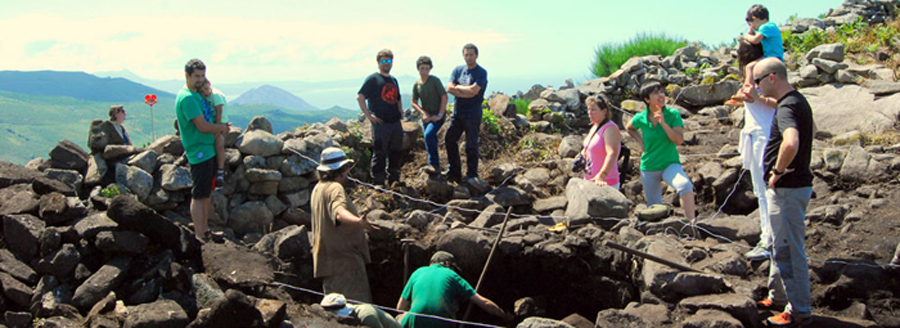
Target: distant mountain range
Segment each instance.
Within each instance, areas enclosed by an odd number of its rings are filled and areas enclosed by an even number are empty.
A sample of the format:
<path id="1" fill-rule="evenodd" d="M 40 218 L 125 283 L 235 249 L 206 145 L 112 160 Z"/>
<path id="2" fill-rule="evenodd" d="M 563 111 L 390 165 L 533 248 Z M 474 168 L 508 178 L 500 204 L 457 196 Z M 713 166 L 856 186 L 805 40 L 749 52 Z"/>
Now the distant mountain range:
<path id="1" fill-rule="evenodd" d="M 287 91 L 280 88 L 269 85 L 264 85 L 257 88 L 252 89 L 242 94 L 238 97 L 228 102 L 230 104 L 240 105 L 249 104 L 265 104 L 274 105 L 281 108 L 299 111 L 319 110 L 321 109 L 311 105 L 302 99 Z"/>
<path id="2" fill-rule="evenodd" d="M 117 102 L 128 102 L 143 99 L 146 94 L 155 94 L 159 97 L 164 98 L 174 97 L 174 94 L 140 84 L 124 78 L 102 78 L 82 72 L 40 71 L 0 71 L 0 90 L 23 94 L 61 96 L 92 101 Z"/>
<path id="3" fill-rule="evenodd" d="M 94 119 L 108 119 L 107 112 L 111 104 L 123 104 L 129 113 L 125 124 L 136 146 L 149 145 L 153 132 L 157 137 L 173 133 L 172 125 L 175 115 L 175 95 L 170 93 L 122 78 L 102 78 L 82 72 L 64 72 L 42 71 L 28 72 L 0 71 L 0 160 L 23 164 L 33 157 L 46 157 L 50 150 L 61 140 L 68 139 L 85 148 L 90 121 Z M 346 109 L 336 106 L 326 110 L 318 109 L 286 91 L 270 86 L 265 86 L 251 90 L 245 99 L 260 99 L 244 104 L 238 96 L 226 106 L 226 114 L 235 126 L 243 128 L 256 116 L 266 117 L 272 124 L 274 132 L 278 133 L 316 122 L 325 122 L 334 117 L 346 120 L 358 117 L 359 111 Z M 151 110 L 143 101 L 145 94 L 157 94 L 158 102 Z"/>

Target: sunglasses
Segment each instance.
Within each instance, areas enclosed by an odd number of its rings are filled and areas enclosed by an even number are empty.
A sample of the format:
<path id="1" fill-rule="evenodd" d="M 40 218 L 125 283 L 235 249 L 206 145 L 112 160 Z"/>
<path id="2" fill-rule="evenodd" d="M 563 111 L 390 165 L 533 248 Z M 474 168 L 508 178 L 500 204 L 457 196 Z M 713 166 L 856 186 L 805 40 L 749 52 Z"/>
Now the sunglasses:
<path id="1" fill-rule="evenodd" d="M 378 62 L 381 64 L 391 64 L 393 60 L 391 59 L 382 59 Z"/>
<path id="2" fill-rule="evenodd" d="M 762 80 L 766 78 L 772 74 L 774 74 L 774 72 L 769 72 L 755 79 L 754 80 L 755 84 L 758 85 L 759 85 Z"/>

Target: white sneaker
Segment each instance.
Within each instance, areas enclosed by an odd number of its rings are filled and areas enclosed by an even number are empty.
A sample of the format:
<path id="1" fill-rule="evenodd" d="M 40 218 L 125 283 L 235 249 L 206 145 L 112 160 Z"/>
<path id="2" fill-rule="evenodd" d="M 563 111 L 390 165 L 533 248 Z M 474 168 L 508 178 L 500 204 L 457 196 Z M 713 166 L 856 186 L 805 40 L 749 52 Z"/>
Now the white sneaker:
<path id="1" fill-rule="evenodd" d="M 760 261 L 768 259 L 771 255 L 768 249 L 759 245 L 758 245 L 744 255 L 751 261 Z"/>

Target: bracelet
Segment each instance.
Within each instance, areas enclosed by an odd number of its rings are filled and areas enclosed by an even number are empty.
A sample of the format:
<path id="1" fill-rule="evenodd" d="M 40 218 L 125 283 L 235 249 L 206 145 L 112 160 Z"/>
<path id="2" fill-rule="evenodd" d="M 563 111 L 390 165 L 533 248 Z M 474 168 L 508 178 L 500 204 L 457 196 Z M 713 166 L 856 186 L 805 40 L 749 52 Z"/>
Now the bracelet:
<path id="1" fill-rule="evenodd" d="M 772 171 L 773 174 L 777 176 L 783 175 L 786 172 L 784 171 L 779 172 L 777 169 L 773 168 Z"/>

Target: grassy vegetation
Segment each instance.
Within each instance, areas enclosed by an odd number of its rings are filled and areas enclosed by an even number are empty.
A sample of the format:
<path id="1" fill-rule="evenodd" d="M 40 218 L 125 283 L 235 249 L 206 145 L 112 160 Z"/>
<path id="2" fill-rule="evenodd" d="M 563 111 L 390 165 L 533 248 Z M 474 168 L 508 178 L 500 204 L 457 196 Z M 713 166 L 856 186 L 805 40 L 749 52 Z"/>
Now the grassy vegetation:
<path id="1" fill-rule="evenodd" d="M 495 134 L 500 133 L 500 128 L 499 123 L 501 118 L 496 117 L 493 113 L 493 111 L 488 108 L 483 108 L 482 123 L 489 131 Z"/>
<path id="2" fill-rule="evenodd" d="M 623 43 L 606 43 L 599 46 L 595 51 L 595 58 L 591 66 L 592 72 L 596 77 L 603 77 L 608 76 L 614 72 L 631 57 L 637 56 L 656 55 L 669 56 L 676 50 L 687 45 L 687 43 L 684 39 L 667 36 L 663 33 L 656 34 L 650 33 L 640 33 Z"/>
<path id="3" fill-rule="evenodd" d="M 793 68 L 797 67 L 800 59 L 810 50 L 819 45 L 833 43 L 841 43 L 845 45 L 845 53 L 858 55 L 852 57 L 860 64 L 867 64 L 875 61 L 875 53 L 881 51 L 895 55 L 900 49 L 900 15 L 891 22 L 871 25 L 861 21 L 837 26 L 834 33 L 827 33 L 821 30 L 811 30 L 801 34 L 793 34 L 788 31 L 783 31 L 782 36 L 785 49 L 793 54 L 788 61 L 788 65 Z M 897 56 L 893 56 L 883 64 L 897 71 L 898 61 Z"/>
<path id="4" fill-rule="evenodd" d="M 531 100 L 521 99 L 515 99 L 513 101 L 516 107 L 516 110 L 518 114 L 527 116 L 528 114 L 528 108 L 531 102 Z"/>

